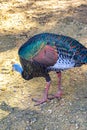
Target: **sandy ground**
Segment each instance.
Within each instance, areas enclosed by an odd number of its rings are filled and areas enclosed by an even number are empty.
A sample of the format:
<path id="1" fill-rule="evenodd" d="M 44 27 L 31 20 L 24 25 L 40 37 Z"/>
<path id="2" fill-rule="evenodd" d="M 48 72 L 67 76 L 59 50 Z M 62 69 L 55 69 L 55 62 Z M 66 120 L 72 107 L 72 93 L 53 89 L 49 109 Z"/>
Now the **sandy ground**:
<path id="1" fill-rule="evenodd" d="M 20 75 L 16 72 L 12 73 L 11 69 L 12 65 L 12 61 L 19 62 L 18 56 L 17 52 L 19 47 L 29 38 L 34 35 L 43 32 L 49 32 L 71 36 L 79 41 L 87 47 L 87 0 L 7 0 L 0 0 L 0 130 L 87 130 L 87 67 L 86 65 L 79 68 L 69 70 L 62 73 L 62 86 L 64 94 L 61 100 L 55 99 L 39 106 L 35 106 L 31 99 L 34 97 L 41 97 L 44 90 L 45 82 L 44 78 L 36 78 L 30 81 L 26 81 L 22 79 Z M 57 79 L 55 73 L 50 73 L 52 79 L 52 83 L 50 93 L 55 93 L 57 89 Z"/>

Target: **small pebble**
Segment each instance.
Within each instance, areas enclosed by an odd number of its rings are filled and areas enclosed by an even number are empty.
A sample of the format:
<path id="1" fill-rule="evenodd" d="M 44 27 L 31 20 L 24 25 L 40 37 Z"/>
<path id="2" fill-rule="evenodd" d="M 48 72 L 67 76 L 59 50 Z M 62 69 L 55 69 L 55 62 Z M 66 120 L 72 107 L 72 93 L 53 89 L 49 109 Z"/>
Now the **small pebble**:
<path id="1" fill-rule="evenodd" d="M 80 108 L 80 111 L 85 111 L 86 109 L 87 108 L 84 107 Z"/>
<path id="2" fill-rule="evenodd" d="M 72 106 L 72 104 L 73 103 L 69 102 L 69 105 Z"/>
<path id="3" fill-rule="evenodd" d="M 52 111 L 50 108 L 48 111 L 51 115 Z"/>
<path id="4" fill-rule="evenodd" d="M 78 119 L 79 116 L 77 114 L 76 118 Z"/>
<path id="5" fill-rule="evenodd" d="M 26 127 L 25 130 L 31 130 L 31 127 Z"/>
<path id="6" fill-rule="evenodd" d="M 7 124 L 8 123 L 11 121 L 7 120 Z"/>
<path id="7" fill-rule="evenodd" d="M 35 113 L 33 112 L 28 113 L 31 115 L 32 115 Z"/>
<path id="8" fill-rule="evenodd" d="M 27 104 L 30 105 L 30 103 Z"/>
<path id="9" fill-rule="evenodd" d="M 77 130 L 79 127 L 79 125 L 77 124 L 75 126 Z"/>
<path id="10" fill-rule="evenodd" d="M 38 119 L 35 118 L 31 119 L 31 124 L 36 122 L 37 120 Z"/>
<path id="11" fill-rule="evenodd" d="M 59 117 L 62 117 L 64 115 L 60 114 Z"/>
<path id="12" fill-rule="evenodd" d="M 21 102 L 24 102 L 24 100 L 21 100 Z"/>
<path id="13" fill-rule="evenodd" d="M 22 96 L 23 95 L 26 93 L 22 92 Z"/>
<path id="14" fill-rule="evenodd" d="M 16 90 L 12 91 L 15 92 L 16 92 Z"/>
<path id="15" fill-rule="evenodd" d="M 17 119 L 16 115 L 14 118 Z"/>
<path id="16" fill-rule="evenodd" d="M 73 120 L 68 121 L 72 124 L 77 123 L 75 122 L 77 121 Z"/>
<path id="17" fill-rule="evenodd" d="M 46 126 L 44 130 L 48 130 L 48 128 Z"/>
<path id="18" fill-rule="evenodd" d="M 2 91 L 4 91 L 8 88 L 4 87 L 0 87 L 1 92 Z"/>
<path id="19" fill-rule="evenodd" d="M 31 122 L 27 121 L 25 122 L 28 124 Z"/>

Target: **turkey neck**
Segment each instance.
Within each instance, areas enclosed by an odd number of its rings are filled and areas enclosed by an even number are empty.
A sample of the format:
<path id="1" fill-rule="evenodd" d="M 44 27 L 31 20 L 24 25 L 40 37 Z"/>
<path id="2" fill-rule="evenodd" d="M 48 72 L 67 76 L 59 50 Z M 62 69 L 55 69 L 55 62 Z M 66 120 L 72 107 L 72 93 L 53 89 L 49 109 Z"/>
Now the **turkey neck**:
<path id="1" fill-rule="evenodd" d="M 44 76 L 48 75 L 47 67 L 46 66 L 35 61 L 36 60 L 31 61 L 25 60 L 27 59 L 20 58 L 20 61 L 23 68 L 24 73 L 27 75 L 32 75 L 32 79 L 34 77 L 41 77 L 39 76 L 46 77 Z"/>

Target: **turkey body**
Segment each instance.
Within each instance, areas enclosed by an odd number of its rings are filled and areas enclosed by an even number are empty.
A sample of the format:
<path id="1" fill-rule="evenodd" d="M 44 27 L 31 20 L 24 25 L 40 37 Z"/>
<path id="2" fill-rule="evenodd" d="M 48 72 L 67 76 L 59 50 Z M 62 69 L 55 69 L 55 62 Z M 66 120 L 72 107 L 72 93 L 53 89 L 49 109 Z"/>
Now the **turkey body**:
<path id="1" fill-rule="evenodd" d="M 85 47 L 80 43 L 76 40 L 70 37 L 66 36 L 49 33 L 43 33 L 34 36 L 31 38 L 19 48 L 18 55 L 19 53 L 20 60 L 23 70 L 21 75 L 25 80 L 29 80 L 35 77 L 43 77 L 45 78 L 47 83 L 46 84 L 45 91 L 42 99 L 40 100 L 33 99 L 33 101 L 37 102 L 36 106 L 45 102 L 49 99 L 58 98 L 60 98 L 62 94 L 61 83 L 61 71 L 73 68 L 74 67 L 79 67 L 84 64 L 87 64 L 87 48 Z M 50 97 L 48 97 L 48 89 L 49 91 L 51 81 L 49 73 L 50 71 L 54 71 L 57 73 L 58 79 L 58 91 L 54 96 Z"/>
<path id="2" fill-rule="evenodd" d="M 87 48 L 74 39 L 70 37 L 66 36 L 53 34 L 49 33 L 44 33 L 36 35 L 31 38 L 25 43 L 21 46 L 18 53 L 20 58 L 20 61 L 22 65 L 24 71 L 23 72 L 23 78 L 28 79 L 26 80 L 33 78 L 33 77 L 37 77 L 41 76 L 46 77 L 48 76 L 48 72 L 50 71 L 54 71 L 58 72 L 62 70 L 66 70 L 71 68 L 74 67 L 80 66 L 87 63 Z"/>

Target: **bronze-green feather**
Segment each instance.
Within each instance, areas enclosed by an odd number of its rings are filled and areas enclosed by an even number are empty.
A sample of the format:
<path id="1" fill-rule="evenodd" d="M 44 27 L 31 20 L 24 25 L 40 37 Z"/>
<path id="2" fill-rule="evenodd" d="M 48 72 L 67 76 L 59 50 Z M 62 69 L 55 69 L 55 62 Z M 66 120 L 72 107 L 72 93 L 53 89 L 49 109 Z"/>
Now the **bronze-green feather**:
<path id="1" fill-rule="evenodd" d="M 87 63 L 87 48 L 85 47 L 77 41 L 74 39 L 70 37 L 66 36 L 60 35 L 49 33 L 41 33 L 43 34 L 38 34 L 29 39 L 28 41 L 21 46 L 18 53 L 20 57 L 24 59 L 29 60 L 33 57 L 47 44 L 49 44 L 51 46 L 56 46 L 57 50 L 61 50 L 61 52 L 62 54 L 64 50 L 68 52 L 70 55 L 74 55 L 74 59 L 76 60 L 76 63 L 80 65 L 81 64 Z"/>
<path id="2" fill-rule="evenodd" d="M 47 38 L 47 34 L 40 34 L 38 35 L 37 35 L 31 38 L 22 46 L 21 47 L 19 50 L 19 52 L 18 52 L 20 57 L 24 58 L 24 59 L 28 60 L 36 55 L 47 43 L 49 40 L 51 47 L 52 46 L 54 46 L 54 41 L 50 41 L 52 39 L 49 39 L 51 37 L 48 37 L 48 40 Z"/>

